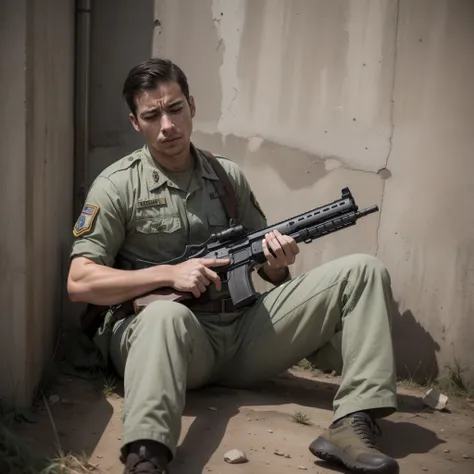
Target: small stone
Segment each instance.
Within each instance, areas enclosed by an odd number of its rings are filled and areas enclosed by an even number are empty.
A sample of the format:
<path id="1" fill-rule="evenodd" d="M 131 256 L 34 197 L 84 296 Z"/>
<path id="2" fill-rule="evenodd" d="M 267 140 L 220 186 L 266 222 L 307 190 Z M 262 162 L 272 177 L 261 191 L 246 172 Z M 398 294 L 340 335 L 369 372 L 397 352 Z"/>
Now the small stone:
<path id="1" fill-rule="evenodd" d="M 247 421 L 251 421 L 251 418 L 247 418 Z"/>
<path id="2" fill-rule="evenodd" d="M 215 407 L 208 407 L 209 410 L 213 411 L 217 411 L 217 408 Z"/>
<path id="3" fill-rule="evenodd" d="M 269 429 L 268 428 L 268 433 L 273 433 L 273 430 Z"/>
<path id="4" fill-rule="evenodd" d="M 49 400 L 52 405 L 59 402 L 60 400 L 60 399 L 59 395 L 56 394 L 49 396 Z"/>
<path id="5" fill-rule="evenodd" d="M 291 455 L 289 454 L 285 454 L 285 456 L 284 457 L 289 459 L 290 457 L 291 459 Z"/>
<path id="6" fill-rule="evenodd" d="M 224 455 L 224 459 L 227 463 L 232 464 L 237 464 L 244 463 L 248 462 L 248 460 L 244 453 L 236 449 L 232 449 L 234 450 L 229 451 Z"/>
<path id="7" fill-rule="evenodd" d="M 441 411 L 445 410 L 447 406 L 448 402 L 448 397 L 440 392 L 433 389 L 429 389 L 424 395 L 423 399 L 423 403 L 427 406 L 433 409 Z"/>
<path id="8" fill-rule="evenodd" d="M 424 471 L 428 471 L 429 470 L 425 467 L 422 467 L 423 472 Z"/>
<path id="9" fill-rule="evenodd" d="M 444 452 L 445 453 L 450 453 L 450 450 L 449 449 L 445 449 Z"/>
<path id="10" fill-rule="evenodd" d="M 284 453 L 280 452 L 279 450 L 275 450 L 274 453 L 275 455 L 280 456 L 284 456 Z"/>
<path id="11" fill-rule="evenodd" d="M 470 456 L 469 455 L 463 454 L 462 457 L 464 459 L 470 459 Z"/>
<path id="12" fill-rule="evenodd" d="M 298 469 L 301 470 L 307 470 L 307 468 L 303 466 L 298 466 Z"/>

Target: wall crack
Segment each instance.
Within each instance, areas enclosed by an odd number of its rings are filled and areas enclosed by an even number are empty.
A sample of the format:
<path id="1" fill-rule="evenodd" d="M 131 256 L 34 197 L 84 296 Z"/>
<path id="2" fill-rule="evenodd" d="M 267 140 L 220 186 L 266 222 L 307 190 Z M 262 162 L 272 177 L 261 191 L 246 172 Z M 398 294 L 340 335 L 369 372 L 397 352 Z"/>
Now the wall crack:
<path id="1" fill-rule="evenodd" d="M 395 126 L 394 121 L 394 102 L 396 81 L 397 63 L 399 28 L 400 6 L 400 0 L 397 0 L 397 4 L 395 34 L 394 56 L 391 98 L 390 120 L 391 130 L 389 138 L 389 149 L 386 158 L 385 165 L 385 169 L 388 169 L 388 165 L 393 149 L 393 139 Z M 375 256 L 378 256 L 380 248 L 380 232 L 385 194 L 386 184 L 386 179 L 383 182 L 378 224 L 376 232 L 376 249 Z"/>

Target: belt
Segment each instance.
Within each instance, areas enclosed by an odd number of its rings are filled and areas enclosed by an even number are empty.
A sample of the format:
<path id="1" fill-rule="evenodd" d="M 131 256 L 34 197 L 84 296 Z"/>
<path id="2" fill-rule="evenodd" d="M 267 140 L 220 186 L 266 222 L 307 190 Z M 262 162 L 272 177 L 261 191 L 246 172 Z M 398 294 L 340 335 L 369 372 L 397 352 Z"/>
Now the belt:
<path id="1" fill-rule="evenodd" d="M 180 302 L 187 305 L 192 311 L 201 312 L 229 313 L 239 311 L 234 305 L 231 298 L 223 298 L 219 299 L 205 302 L 194 302 L 191 300 L 182 301 Z"/>

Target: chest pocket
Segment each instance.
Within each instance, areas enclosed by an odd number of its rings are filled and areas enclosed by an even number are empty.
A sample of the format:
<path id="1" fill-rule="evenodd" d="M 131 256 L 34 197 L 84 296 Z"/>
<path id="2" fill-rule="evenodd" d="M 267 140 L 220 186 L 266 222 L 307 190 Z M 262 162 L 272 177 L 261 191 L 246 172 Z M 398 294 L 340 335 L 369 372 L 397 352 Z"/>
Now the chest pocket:
<path id="1" fill-rule="evenodd" d="M 136 238 L 140 247 L 140 253 L 146 254 L 148 258 L 156 258 L 160 260 L 172 258 L 182 252 L 181 244 L 182 238 L 183 225 L 179 216 L 162 214 L 157 212 L 143 217 L 137 217 L 135 224 Z"/>

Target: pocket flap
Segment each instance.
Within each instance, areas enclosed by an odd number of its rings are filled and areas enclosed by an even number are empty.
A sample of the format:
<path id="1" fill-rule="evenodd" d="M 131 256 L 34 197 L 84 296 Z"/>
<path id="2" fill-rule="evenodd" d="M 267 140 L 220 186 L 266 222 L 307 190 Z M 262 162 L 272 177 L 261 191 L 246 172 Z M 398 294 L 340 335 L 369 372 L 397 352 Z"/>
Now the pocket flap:
<path id="1" fill-rule="evenodd" d="M 172 233 L 178 231 L 181 227 L 181 219 L 177 216 L 167 216 L 163 217 L 158 217 L 154 219 L 140 220 L 136 222 L 136 228 L 137 232 L 146 234 L 163 233 Z"/>

